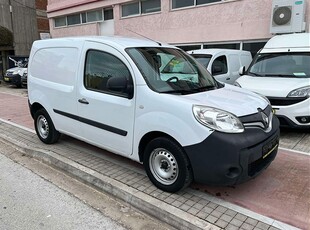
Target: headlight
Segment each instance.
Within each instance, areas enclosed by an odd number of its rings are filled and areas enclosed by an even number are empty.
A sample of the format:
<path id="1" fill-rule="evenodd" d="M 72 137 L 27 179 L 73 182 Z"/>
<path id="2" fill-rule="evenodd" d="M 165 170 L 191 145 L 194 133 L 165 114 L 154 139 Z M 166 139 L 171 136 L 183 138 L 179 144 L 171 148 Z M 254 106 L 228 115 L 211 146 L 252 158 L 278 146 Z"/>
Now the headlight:
<path id="1" fill-rule="evenodd" d="M 242 88 L 240 84 L 238 82 L 234 82 L 234 86 L 236 86 Z"/>
<path id="2" fill-rule="evenodd" d="M 304 87 L 302 88 L 296 89 L 292 91 L 288 94 L 288 97 L 309 97 L 310 95 L 310 86 L 306 86 L 308 87 Z"/>
<path id="3" fill-rule="evenodd" d="M 244 128 L 242 124 L 238 118 L 232 114 L 228 112 L 220 110 L 215 108 L 203 106 L 195 105 L 193 107 L 193 113 L 198 122 L 199 122 L 205 126 L 218 131 L 228 133 L 240 133 L 244 131 Z"/>

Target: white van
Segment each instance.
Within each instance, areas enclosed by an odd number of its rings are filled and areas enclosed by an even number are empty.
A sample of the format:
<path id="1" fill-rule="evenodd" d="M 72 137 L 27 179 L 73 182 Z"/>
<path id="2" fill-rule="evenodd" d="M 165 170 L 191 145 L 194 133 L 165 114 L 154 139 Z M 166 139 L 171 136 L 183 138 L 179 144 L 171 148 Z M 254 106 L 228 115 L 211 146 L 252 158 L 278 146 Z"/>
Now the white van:
<path id="1" fill-rule="evenodd" d="M 38 137 L 45 143 L 50 144 L 57 141 L 61 133 L 66 134 L 134 160 L 143 163 L 150 180 L 160 189 L 170 192 L 175 192 L 189 185 L 193 180 L 202 183 L 225 185 L 240 183 L 256 176 L 271 163 L 277 153 L 279 134 L 279 126 L 278 119 L 274 117 L 267 100 L 252 92 L 232 86 L 219 83 L 193 58 L 180 49 L 152 41 L 117 37 L 84 37 L 82 38 L 66 38 L 35 41 L 31 51 L 28 70 L 28 86 L 30 109 Z M 179 62 L 187 63 L 183 70 L 167 79 L 163 80 L 169 72 L 167 65 L 173 66 Z M 164 74 L 160 73 L 165 69 Z"/>
<path id="2" fill-rule="evenodd" d="M 250 52 L 241 50 L 225 49 L 202 49 L 198 50 L 192 50 L 187 52 L 199 61 L 213 76 L 217 80 L 225 83 L 232 84 L 236 81 L 236 79 L 240 77 L 239 72 L 240 67 L 243 66 L 248 67 L 252 61 L 252 57 Z"/>
<path id="3" fill-rule="evenodd" d="M 236 85 L 267 96 L 273 108 L 275 113 L 278 117 L 282 126 L 286 126 L 300 128 L 310 128 L 310 33 L 297 34 L 277 35 L 270 39 L 264 47 L 253 60 L 249 68 L 245 72 L 245 68 L 241 68 L 240 73 L 242 76 L 236 81 Z"/>

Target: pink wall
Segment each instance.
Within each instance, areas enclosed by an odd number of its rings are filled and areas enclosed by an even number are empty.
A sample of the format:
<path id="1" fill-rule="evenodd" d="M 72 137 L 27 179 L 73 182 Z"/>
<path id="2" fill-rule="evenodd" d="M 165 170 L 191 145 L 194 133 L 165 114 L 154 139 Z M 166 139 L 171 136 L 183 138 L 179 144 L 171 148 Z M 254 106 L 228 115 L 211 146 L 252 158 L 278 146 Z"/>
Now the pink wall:
<path id="1" fill-rule="evenodd" d="M 126 29 L 129 29 L 142 34 L 153 39 L 175 44 L 180 43 L 212 42 L 254 40 L 267 39 L 272 36 L 269 32 L 270 19 L 271 15 L 272 0 L 227 0 L 222 3 L 216 3 L 210 5 L 170 11 L 170 0 L 162 0 L 161 4 L 162 12 L 141 16 L 137 16 L 125 18 L 121 18 L 120 13 L 120 3 L 128 2 L 130 0 L 68 0 L 64 1 L 60 0 L 49 0 L 47 9 L 49 18 L 92 9 L 113 6 L 114 12 L 115 34 L 136 37 L 138 36 Z M 50 19 L 51 31 L 52 37 L 79 35 L 93 35 L 99 33 L 96 24 L 90 24 L 82 26 L 73 26 L 65 28 L 54 28 L 52 21 Z M 307 30 L 309 33 L 310 19 L 310 0 L 307 0 L 306 16 L 307 24 Z"/>

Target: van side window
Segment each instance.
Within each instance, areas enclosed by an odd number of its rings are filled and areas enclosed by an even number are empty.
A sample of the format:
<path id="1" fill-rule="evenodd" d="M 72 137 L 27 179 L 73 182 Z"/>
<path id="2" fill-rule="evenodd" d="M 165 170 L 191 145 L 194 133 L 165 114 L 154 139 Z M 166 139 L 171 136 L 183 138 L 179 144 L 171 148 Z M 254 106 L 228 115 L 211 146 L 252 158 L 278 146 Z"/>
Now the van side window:
<path id="1" fill-rule="evenodd" d="M 119 96 L 125 97 L 129 97 L 133 88 L 132 85 L 132 78 L 130 73 L 126 65 L 119 59 L 113 55 L 102 51 L 93 50 L 89 50 L 86 55 L 85 69 L 84 78 L 84 84 L 86 89 L 91 90 L 98 91 Z"/>
<path id="2" fill-rule="evenodd" d="M 212 65 L 211 69 L 212 75 L 217 75 L 224 74 L 228 72 L 227 65 L 227 59 L 225 55 L 221 56 L 215 59 Z"/>

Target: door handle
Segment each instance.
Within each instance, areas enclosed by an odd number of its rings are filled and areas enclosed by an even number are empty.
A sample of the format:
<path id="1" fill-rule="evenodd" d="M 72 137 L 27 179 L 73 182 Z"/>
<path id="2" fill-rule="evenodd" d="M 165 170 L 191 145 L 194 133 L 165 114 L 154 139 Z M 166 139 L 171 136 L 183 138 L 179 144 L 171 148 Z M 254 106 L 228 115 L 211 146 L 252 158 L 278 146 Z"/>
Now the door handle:
<path id="1" fill-rule="evenodd" d="M 227 79 L 226 77 L 226 80 L 230 80 L 229 76 Z"/>
<path id="2" fill-rule="evenodd" d="M 84 98 L 80 99 L 79 98 L 78 102 L 84 104 L 89 104 L 89 102 Z"/>

